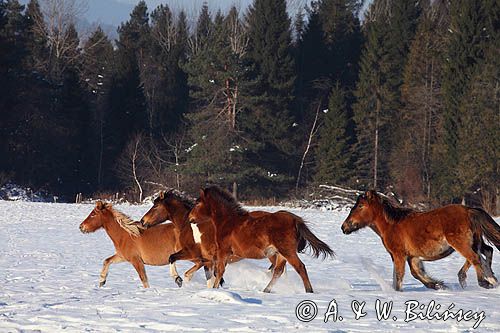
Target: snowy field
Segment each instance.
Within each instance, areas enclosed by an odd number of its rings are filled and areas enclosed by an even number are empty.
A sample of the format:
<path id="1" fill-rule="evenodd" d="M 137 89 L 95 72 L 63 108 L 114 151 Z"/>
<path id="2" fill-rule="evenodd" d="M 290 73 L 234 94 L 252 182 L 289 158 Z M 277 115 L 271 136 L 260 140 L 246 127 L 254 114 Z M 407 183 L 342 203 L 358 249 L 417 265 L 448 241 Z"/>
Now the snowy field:
<path id="1" fill-rule="evenodd" d="M 269 281 L 271 275 L 266 271 L 269 261 L 243 261 L 229 266 L 225 274 L 226 286 L 222 290 L 206 290 L 203 271 L 199 271 L 192 281 L 178 288 L 168 274 L 168 267 L 146 267 L 151 288 L 143 289 L 135 271 L 129 263 L 112 265 L 105 288 L 97 288 L 98 278 L 103 259 L 114 253 L 113 245 L 103 230 L 87 235 L 79 233 L 78 226 L 94 207 L 88 205 L 9 202 L 0 200 L 0 332 L 32 331 L 53 332 L 63 331 L 134 332 L 174 331 L 179 332 L 287 332 L 291 331 L 322 332 L 382 332 L 395 331 L 418 332 L 500 332 L 500 289 L 486 290 L 478 287 L 474 270 L 469 271 L 468 286 L 464 291 L 459 287 L 456 274 L 465 261 L 456 253 L 442 260 L 425 264 L 431 275 L 444 281 L 451 289 L 443 291 L 428 290 L 411 276 L 407 267 L 403 293 L 391 290 L 392 267 L 390 258 L 376 235 L 369 229 L 347 236 L 341 234 L 340 225 L 348 212 L 326 212 L 315 210 L 291 210 L 310 222 L 311 229 L 337 252 L 337 259 L 317 260 L 305 254 L 301 255 L 307 267 L 315 294 L 305 294 L 301 280 L 290 266 L 269 295 L 261 291 Z M 453 305 L 450 311 L 471 310 L 469 321 L 420 319 L 405 322 L 406 302 L 412 300 L 428 305 L 433 300 L 442 307 L 436 312 L 441 313 Z M 296 307 L 302 300 L 312 300 L 318 307 L 317 317 L 309 322 L 298 321 L 295 313 Z M 377 298 L 382 302 L 393 302 L 392 312 L 387 320 L 377 321 L 375 306 Z M 324 322 L 324 315 L 332 299 L 336 302 L 338 313 L 344 320 Z M 138 220 L 150 206 L 124 206 L 116 207 Z M 353 301 L 366 302 L 363 310 L 367 315 L 355 321 L 351 305 Z M 492 269 L 500 276 L 500 253 L 495 249 Z M 192 263 L 179 262 L 178 270 L 183 273 Z M 485 317 L 476 329 L 472 329 L 483 311 Z"/>

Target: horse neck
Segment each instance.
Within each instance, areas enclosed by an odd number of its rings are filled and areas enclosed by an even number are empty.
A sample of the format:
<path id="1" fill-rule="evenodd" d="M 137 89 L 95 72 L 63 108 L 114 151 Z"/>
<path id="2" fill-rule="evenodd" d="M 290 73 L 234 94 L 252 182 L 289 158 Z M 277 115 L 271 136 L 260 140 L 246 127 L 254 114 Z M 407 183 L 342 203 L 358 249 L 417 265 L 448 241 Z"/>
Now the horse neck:
<path id="1" fill-rule="evenodd" d="M 115 219 L 114 215 L 110 212 L 105 213 L 107 214 L 103 223 L 103 227 L 108 235 L 111 239 L 116 247 L 120 244 L 123 239 L 125 239 L 128 234 L 118 223 Z"/>
<path id="2" fill-rule="evenodd" d="M 372 228 L 381 238 L 385 238 L 384 237 L 388 231 L 392 230 L 392 227 L 394 225 L 388 222 L 386 217 L 382 206 L 380 205 L 379 204 L 375 213 L 375 216 Z"/>
<path id="3" fill-rule="evenodd" d="M 181 230 L 190 223 L 189 222 L 187 218 L 189 211 L 189 210 L 181 205 L 180 205 L 176 207 L 175 208 L 171 215 L 172 215 L 172 221 L 176 227 L 180 230 Z"/>
<path id="4" fill-rule="evenodd" d="M 216 229 L 223 229 L 223 228 L 234 224 L 245 219 L 245 216 L 241 215 L 222 205 L 216 202 L 214 207 L 214 202 L 210 203 L 211 207 L 211 220 L 213 224 Z M 213 208 L 216 207 L 216 209 Z"/>

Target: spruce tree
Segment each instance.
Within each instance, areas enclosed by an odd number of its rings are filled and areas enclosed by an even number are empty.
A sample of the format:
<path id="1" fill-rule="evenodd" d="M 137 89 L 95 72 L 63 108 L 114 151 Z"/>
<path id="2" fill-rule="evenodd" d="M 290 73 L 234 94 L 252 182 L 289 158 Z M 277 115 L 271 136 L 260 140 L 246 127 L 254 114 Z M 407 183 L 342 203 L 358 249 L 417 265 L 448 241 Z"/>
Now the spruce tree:
<path id="1" fill-rule="evenodd" d="M 16 0 L 0 1 L 0 84 L 2 91 L 0 95 L 0 134 L 2 138 L 0 145 L 0 153 L 7 157 L 13 155 L 13 149 L 20 148 L 21 143 L 16 144 L 16 132 L 18 128 L 24 125 L 20 105 L 23 101 L 19 96 L 23 87 L 25 74 L 23 66 L 23 61 L 26 55 L 25 34 L 25 24 L 23 14 L 24 7 Z M 4 171 L 9 173 L 15 170 L 15 164 L 7 162 L 8 158 L 3 158 L 0 164 L 0 172 Z"/>
<path id="2" fill-rule="evenodd" d="M 457 174 L 461 194 L 466 196 L 478 193 L 484 208 L 494 215 L 500 211 L 500 192 L 498 181 L 500 174 L 499 164 L 500 150 L 500 61 L 498 55 L 500 51 L 500 28 L 498 24 L 500 15 L 500 4 L 496 1 L 483 1 L 481 10 L 483 17 L 481 40 L 479 42 L 482 59 L 478 60 L 459 109 L 460 120 L 457 138 L 459 143 L 458 148 L 459 161 L 457 167 Z"/>
<path id="3" fill-rule="evenodd" d="M 254 67 L 253 79 L 257 81 L 252 92 L 253 97 L 252 104 L 243 115 L 244 130 L 256 144 L 251 150 L 252 159 L 265 170 L 264 174 L 256 175 L 255 182 L 267 187 L 266 183 L 277 183 L 282 182 L 291 176 L 290 172 L 294 165 L 290 161 L 290 157 L 295 152 L 293 138 L 295 120 L 291 111 L 294 94 L 293 90 L 295 85 L 295 70 L 294 61 L 291 50 L 291 36 L 290 21 L 286 9 L 286 2 L 282 0 L 273 1 L 263 0 L 255 0 L 249 11 L 247 19 L 249 38 L 248 58 Z"/>
<path id="4" fill-rule="evenodd" d="M 318 145 L 315 151 L 316 172 L 314 178 L 317 183 L 336 185 L 346 185 L 352 176 L 352 172 L 349 167 L 351 160 L 349 145 L 350 138 L 348 136 L 347 131 L 349 118 L 346 104 L 344 91 L 340 87 L 338 83 L 333 89 L 330 95 L 328 105 L 328 109 L 325 110 L 324 123 L 319 131 L 319 136 Z"/>
<path id="5" fill-rule="evenodd" d="M 237 10 L 233 6 L 226 17 L 219 11 L 216 15 L 213 22 L 207 20 L 206 9 L 202 10 L 199 21 L 203 26 L 211 26 L 210 30 L 197 28 L 197 32 L 203 31 L 209 35 L 192 36 L 195 40 L 204 41 L 198 49 L 192 54 L 186 67 L 189 77 L 190 93 L 195 109 L 187 115 L 190 122 L 190 137 L 194 146 L 188 155 L 188 164 L 189 172 L 203 176 L 202 181 L 215 182 L 228 187 L 232 187 L 236 195 L 238 184 L 246 184 L 248 176 L 244 155 L 247 145 L 240 137 L 246 134 L 240 131 L 241 127 L 240 116 L 246 104 L 249 91 L 246 80 L 249 69 L 244 58 L 246 50 L 246 35 Z"/>
<path id="6" fill-rule="evenodd" d="M 83 162 L 86 132 L 88 125 L 88 109 L 86 105 L 84 90 L 80 84 L 79 74 L 81 70 L 80 61 L 80 57 L 81 51 L 79 47 L 80 41 L 75 26 L 71 24 L 66 31 L 65 39 L 69 48 L 61 59 L 64 64 L 60 86 L 56 90 L 57 97 L 53 104 L 53 110 L 57 113 L 56 118 L 61 130 L 60 134 L 57 137 L 60 143 L 56 153 L 51 154 L 53 159 L 52 172 L 58 175 L 57 185 L 53 184 L 66 194 L 73 196 L 77 192 L 87 192 L 90 188 L 88 181 L 87 170 Z"/>
<path id="7" fill-rule="evenodd" d="M 402 75 L 407 56 L 406 51 L 413 35 L 418 12 L 415 8 L 418 1 L 413 1 L 403 4 L 397 1 L 381 0 L 375 0 L 370 6 L 366 19 L 365 26 L 366 44 L 360 59 L 360 75 L 355 94 L 357 100 L 354 106 L 354 118 L 356 125 L 357 146 L 356 151 L 359 175 L 358 179 L 363 185 L 375 188 L 381 188 L 388 184 L 389 180 L 388 171 L 388 158 L 394 141 L 397 122 L 391 122 L 392 119 L 397 119 L 400 106 L 400 89 L 402 81 Z"/>
<path id="8" fill-rule="evenodd" d="M 97 189 L 102 189 L 105 180 L 113 177 L 105 177 L 113 174 L 113 161 L 109 159 L 109 145 L 108 141 L 111 130 L 110 126 L 114 121 L 110 116 L 110 93 L 114 72 L 114 56 L 113 45 L 101 28 L 99 26 L 86 42 L 83 47 L 83 54 L 81 76 L 82 85 L 87 94 L 86 99 L 89 105 L 89 123 L 87 132 L 88 138 L 85 142 L 91 148 L 86 150 L 87 153 L 85 159 L 88 166 L 90 183 L 97 187 Z"/>
<path id="9" fill-rule="evenodd" d="M 27 44 L 29 54 L 26 60 L 26 67 L 31 68 L 32 70 L 45 75 L 47 71 L 46 67 L 48 50 L 47 49 L 47 36 L 41 31 L 39 25 L 38 27 L 39 22 L 43 22 L 43 17 L 38 0 L 30 0 L 26 7 L 25 17 L 27 30 L 26 34 Z"/>
<path id="10" fill-rule="evenodd" d="M 145 1 L 140 1 L 133 10 L 128 21 L 122 24 L 118 29 L 119 37 L 117 42 L 116 59 L 117 61 L 116 72 L 110 93 L 111 103 L 112 107 L 111 112 L 111 118 L 114 119 L 110 133 L 110 143 L 113 147 L 112 159 L 116 159 L 133 133 L 149 130 L 148 125 L 146 107 L 146 103 L 141 78 L 141 73 L 142 67 L 147 56 L 147 49 L 149 45 L 150 37 L 149 17 Z"/>
<path id="11" fill-rule="evenodd" d="M 401 100 L 403 104 L 398 117 L 399 124 L 397 132 L 393 133 L 396 138 L 391 154 L 390 168 L 391 178 L 399 195 L 410 201 L 429 201 L 433 198 L 434 186 L 434 174 L 439 171 L 439 165 L 434 165 L 435 158 L 441 159 L 439 152 L 441 148 L 439 141 L 439 136 L 442 131 L 442 99 L 441 86 L 443 70 L 445 36 L 449 21 L 447 7 L 444 1 L 425 1 L 421 4 L 423 12 L 419 20 L 417 31 L 409 51 L 408 60 L 404 70 Z"/>
<path id="12" fill-rule="evenodd" d="M 358 62 L 361 50 L 362 37 L 360 23 L 358 17 L 361 5 L 358 0 L 323 0 L 319 2 L 318 13 L 321 24 L 324 43 L 327 49 L 328 59 L 328 63 L 327 68 L 323 70 L 327 72 L 332 81 L 336 80 L 346 89 L 353 90 L 356 81 L 358 70 Z"/>
<path id="13" fill-rule="evenodd" d="M 187 79 L 185 73 L 180 67 L 180 62 L 183 60 L 186 46 L 185 38 L 180 35 L 186 32 L 178 31 L 178 25 L 168 6 L 161 5 L 154 10 L 151 15 L 151 44 L 148 50 L 149 56 L 146 62 L 146 72 L 143 72 L 144 91 L 147 96 L 150 126 L 152 131 L 156 137 L 173 132 L 178 126 L 182 115 L 186 110 L 187 90 Z"/>
<path id="14" fill-rule="evenodd" d="M 483 59 L 481 44 L 486 23 L 484 9 L 481 1 L 467 0 L 457 0 L 450 3 L 450 25 L 448 29 L 446 59 L 444 70 L 443 87 L 443 96 L 445 105 L 444 122 L 444 136 L 443 141 L 445 148 L 445 156 L 441 162 L 443 172 L 438 175 L 437 181 L 439 190 L 438 195 L 442 201 L 450 201 L 461 197 L 463 190 L 458 181 L 457 166 L 460 160 L 459 152 L 461 144 L 458 137 L 460 131 L 463 115 L 460 111 L 461 106 L 477 64 Z"/>

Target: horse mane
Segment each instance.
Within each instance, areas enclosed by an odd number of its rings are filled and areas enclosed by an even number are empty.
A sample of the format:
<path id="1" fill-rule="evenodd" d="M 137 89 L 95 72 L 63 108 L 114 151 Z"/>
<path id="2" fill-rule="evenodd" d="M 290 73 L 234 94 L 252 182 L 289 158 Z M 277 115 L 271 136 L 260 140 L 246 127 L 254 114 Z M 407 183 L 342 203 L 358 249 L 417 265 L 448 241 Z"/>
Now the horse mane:
<path id="1" fill-rule="evenodd" d="M 415 210 L 410 208 L 402 207 L 393 203 L 386 197 L 378 195 L 378 199 L 379 198 L 383 208 L 384 213 L 386 218 L 389 222 L 398 223 L 412 214 L 416 212 Z"/>
<path id="2" fill-rule="evenodd" d="M 240 216 L 248 214 L 248 211 L 242 207 L 240 203 L 227 191 L 215 185 L 205 188 L 205 193 L 211 196 L 214 200 L 223 205 L 230 211 Z"/>
<path id="3" fill-rule="evenodd" d="M 195 200 L 184 193 L 181 192 L 177 190 L 171 190 L 166 193 L 166 195 L 165 199 L 174 199 L 180 202 L 189 210 L 191 210 L 195 205 Z"/>
<path id="4" fill-rule="evenodd" d="M 120 226 L 123 229 L 128 233 L 133 236 L 137 237 L 141 235 L 142 230 L 144 230 L 144 228 L 139 222 L 133 221 L 130 217 L 123 213 L 117 210 L 112 207 L 107 208 L 109 209 L 113 216 L 115 220 Z"/>

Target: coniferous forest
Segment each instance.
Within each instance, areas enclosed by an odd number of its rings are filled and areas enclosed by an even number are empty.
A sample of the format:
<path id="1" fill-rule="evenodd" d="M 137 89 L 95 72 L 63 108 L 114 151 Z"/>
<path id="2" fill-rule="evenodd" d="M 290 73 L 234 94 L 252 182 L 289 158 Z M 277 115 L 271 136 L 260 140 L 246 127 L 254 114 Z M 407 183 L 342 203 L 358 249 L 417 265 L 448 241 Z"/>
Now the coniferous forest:
<path id="1" fill-rule="evenodd" d="M 301 196 L 320 184 L 393 192 L 406 201 L 434 205 L 465 200 L 468 204 L 481 205 L 494 214 L 500 210 L 500 0 L 373 0 L 362 14 L 362 0 L 316 0 L 292 14 L 285 0 L 254 0 L 249 9 L 212 12 L 205 3 L 192 21 L 183 11 L 175 12 L 165 5 L 149 9 L 143 0 L 136 5 L 127 21 L 119 26 L 117 40 L 111 40 L 100 27 L 84 35 L 75 26 L 78 1 L 31 0 L 25 7 L 16 0 L 0 0 L 0 180 L 49 191 L 72 200 L 77 192 L 87 196 L 126 191 L 131 199 L 140 200 L 162 185 L 193 192 L 207 183 L 215 183 L 232 190 L 243 199 Z"/>

